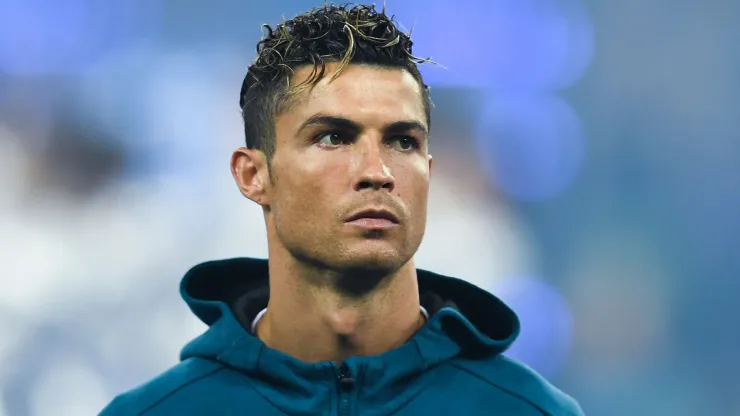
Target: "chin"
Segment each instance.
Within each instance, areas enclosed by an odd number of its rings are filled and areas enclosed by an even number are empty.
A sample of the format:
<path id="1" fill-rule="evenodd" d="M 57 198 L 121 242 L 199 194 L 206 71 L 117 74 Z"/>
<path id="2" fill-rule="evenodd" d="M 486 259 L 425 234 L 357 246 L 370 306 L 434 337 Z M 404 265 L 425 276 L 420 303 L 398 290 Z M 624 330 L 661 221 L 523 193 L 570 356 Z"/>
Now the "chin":
<path id="1" fill-rule="evenodd" d="M 408 263 L 411 257 L 394 250 L 365 247 L 364 249 L 348 250 L 334 264 L 334 269 L 341 272 L 343 277 L 335 282 L 337 288 L 345 293 L 358 296 L 368 293 Z"/>
<path id="2" fill-rule="evenodd" d="M 348 270 L 388 273 L 399 269 L 411 259 L 413 253 L 405 253 L 383 244 L 374 244 L 375 242 L 367 242 L 354 247 L 349 248 L 342 253 L 341 259 L 339 259 L 340 268 Z"/>
<path id="3" fill-rule="evenodd" d="M 284 246 L 299 261 L 311 264 L 320 269 L 332 270 L 340 273 L 356 275 L 369 274 L 378 276 L 393 273 L 405 266 L 412 258 L 421 243 L 420 238 L 398 238 L 401 236 L 385 236 L 386 238 L 362 238 L 342 236 L 341 238 L 307 241 L 295 240 Z"/>

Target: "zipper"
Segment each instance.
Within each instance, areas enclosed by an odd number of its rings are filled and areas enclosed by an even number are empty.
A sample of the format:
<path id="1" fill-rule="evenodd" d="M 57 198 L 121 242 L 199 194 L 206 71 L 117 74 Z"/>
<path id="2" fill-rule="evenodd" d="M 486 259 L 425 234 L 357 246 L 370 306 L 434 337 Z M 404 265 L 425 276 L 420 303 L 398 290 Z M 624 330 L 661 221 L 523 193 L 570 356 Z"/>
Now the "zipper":
<path id="1" fill-rule="evenodd" d="M 348 416 L 350 413 L 350 395 L 355 383 L 355 379 L 349 366 L 344 362 L 340 367 L 337 375 L 337 379 L 339 396 L 339 416 Z"/>

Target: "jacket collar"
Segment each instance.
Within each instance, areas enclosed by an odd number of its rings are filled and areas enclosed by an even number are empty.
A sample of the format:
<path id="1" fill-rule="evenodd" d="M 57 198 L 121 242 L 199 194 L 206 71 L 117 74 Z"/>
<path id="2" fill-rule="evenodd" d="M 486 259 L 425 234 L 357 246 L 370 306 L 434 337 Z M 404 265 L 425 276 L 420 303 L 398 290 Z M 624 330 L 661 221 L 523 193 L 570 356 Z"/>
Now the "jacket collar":
<path id="1" fill-rule="evenodd" d="M 316 407 L 326 405 L 322 400 L 331 400 L 332 394 L 320 394 L 320 390 L 335 390 L 337 367 L 332 363 L 305 363 L 270 348 L 248 332 L 249 322 L 264 305 L 264 297 L 269 288 L 267 260 L 236 258 L 204 263 L 193 267 L 181 281 L 181 295 L 195 315 L 210 327 L 205 333 L 188 344 L 181 353 L 181 359 L 199 357 L 217 361 L 253 377 L 255 388 L 277 406 L 292 414 L 311 414 Z M 477 358 L 491 357 L 503 352 L 513 343 L 519 332 L 519 321 L 514 312 L 495 296 L 465 281 L 417 269 L 420 292 L 435 294 L 444 301 L 425 306 L 431 315 L 427 323 L 406 344 L 378 356 L 349 358 L 345 363 L 356 377 L 364 402 L 372 406 L 389 406 L 400 401 L 399 390 L 405 396 L 414 394 L 414 383 L 408 382 L 430 368 L 456 357 Z"/>

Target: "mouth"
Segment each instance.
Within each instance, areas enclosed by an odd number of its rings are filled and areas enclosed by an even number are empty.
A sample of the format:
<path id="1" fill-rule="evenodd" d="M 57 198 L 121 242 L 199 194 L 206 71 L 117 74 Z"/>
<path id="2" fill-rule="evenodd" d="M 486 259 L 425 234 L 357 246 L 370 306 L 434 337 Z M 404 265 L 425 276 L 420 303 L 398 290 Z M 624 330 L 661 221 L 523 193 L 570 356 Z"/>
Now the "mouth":
<path id="1" fill-rule="evenodd" d="M 373 209 L 369 210 L 365 210 L 355 214 L 348 218 L 346 222 L 350 223 L 354 223 L 363 222 L 371 224 L 376 223 L 384 223 L 399 224 L 399 221 L 395 214 L 387 210 L 383 209 Z"/>

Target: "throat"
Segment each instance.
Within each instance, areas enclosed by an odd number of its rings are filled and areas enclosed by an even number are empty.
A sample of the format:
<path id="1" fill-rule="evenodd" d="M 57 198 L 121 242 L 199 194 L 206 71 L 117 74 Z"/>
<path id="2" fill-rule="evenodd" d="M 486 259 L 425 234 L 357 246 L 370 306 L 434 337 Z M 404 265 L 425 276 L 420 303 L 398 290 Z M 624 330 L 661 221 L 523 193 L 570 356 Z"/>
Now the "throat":
<path id="1" fill-rule="evenodd" d="M 256 335 L 266 346 L 305 362 L 341 361 L 351 356 L 370 356 L 382 354 L 406 343 L 425 323 L 424 314 L 420 308 L 419 289 L 413 262 L 408 262 L 403 268 L 385 276 L 374 289 L 359 296 L 342 291 L 333 283 L 346 279 L 334 272 L 322 274 L 315 270 L 308 270 L 304 267 L 289 267 L 278 270 L 279 263 L 270 269 L 270 291 L 266 310 L 254 326 Z M 367 276 L 351 275 L 359 280 Z"/>
<path id="2" fill-rule="evenodd" d="M 339 363 L 352 356 L 375 356 L 394 349 L 408 342 L 418 330 L 422 328 L 428 319 L 427 311 L 421 306 L 417 313 L 407 319 L 400 319 L 393 317 L 388 321 L 379 320 L 375 321 L 366 317 L 337 315 L 327 317 L 322 324 L 314 327 L 294 327 L 290 325 L 275 325 L 275 314 L 271 314 L 267 308 L 258 313 L 251 325 L 252 333 L 269 347 L 305 362 L 333 361 Z"/>

